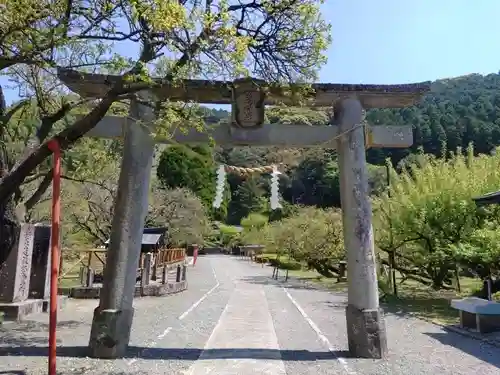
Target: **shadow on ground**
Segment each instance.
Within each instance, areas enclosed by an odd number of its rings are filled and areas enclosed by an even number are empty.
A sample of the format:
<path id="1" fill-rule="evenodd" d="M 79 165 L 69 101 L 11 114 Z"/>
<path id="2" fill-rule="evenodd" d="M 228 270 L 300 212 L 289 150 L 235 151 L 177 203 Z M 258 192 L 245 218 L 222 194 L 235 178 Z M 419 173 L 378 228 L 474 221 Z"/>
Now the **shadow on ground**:
<path id="1" fill-rule="evenodd" d="M 401 296 L 397 298 L 391 295 L 387 295 L 381 300 L 381 305 L 385 312 L 402 317 L 406 317 L 410 316 L 420 318 L 430 319 L 445 324 L 455 324 L 458 320 L 458 312 L 450 307 L 450 299 L 437 296 L 416 294 L 418 295 L 413 295 Z"/>
<path id="2" fill-rule="evenodd" d="M 271 285 L 279 287 L 285 287 L 291 289 L 316 290 L 327 290 L 319 285 L 312 284 L 312 281 L 307 283 L 307 280 L 290 277 L 286 282 L 283 274 L 276 280 L 271 277 L 273 273 L 270 273 L 269 276 L 252 276 L 244 277 L 240 278 L 241 281 L 252 284 L 265 285 Z"/>
<path id="3" fill-rule="evenodd" d="M 498 349 L 491 345 L 471 338 L 465 338 L 457 333 L 449 332 L 439 332 L 435 333 L 429 332 L 425 334 L 441 343 L 441 344 L 450 346 L 460 350 L 483 361 L 491 364 L 499 368 L 500 368 L 500 358 L 498 355 Z"/>
<path id="4" fill-rule="evenodd" d="M 198 348 L 161 348 L 135 347 L 131 346 L 128 350 L 127 355 L 123 358 L 138 358 L 152 360 L 189 360 L 191 361 L 198 360 L 203 351 L 203 359 L 249 359 L 299 361 L 336 360 L 336 356 L 345 358 L 349 357 L 349 353 L 345 351 L 329 352 L 331 351 L 319 352 L 304 350 L 292 350 L 236 348 L 212 349 L 205 350 Z M 0 348 L 0 356 L 18 356 L 41 357 L 48 355 L 48 347 L 44 346 L 20 346 L 18 347 L 6 347 Z M 88 348 L 83 346 L 63 346 L 57 348 L 57 357 L 64 357 L 83 358 L 88 356 Z"/>
<path id="5" fill-rule="evenodd" d="M 0 328 L 0 332 L 4 332 L 8 331 L 15 332 L 48 332 L 49 328 L 49 324 L 44 322 L 40 322 L 35 320 L 26 320 L 21 322 L 9 322 Z M 61 329 L 66 328 L 71 329 L 76 328 L 80 326 L 86 322 L 72 320 L 68 320 L 64 321 L 57 321 L 57 328 Z"/>
<path id="6" fill-rule="evenodd" d="M 46 323 L 28 320 L 23 322 L 9 322 L 0 327 L 0 345 L 19 346 L 19 347 L 26 346 L 45 344 L 47 343 L 47 334 L 50 326 Z M 57 326 L 59 329 L 64 328 L 72 329 L 86 323 L 79 321 L 71 321 L 62 321 L 58 322 Z M 41 333 L 43 335 L 36 335 Z M 0 348 L 1 351 L 4 348 Z"/>

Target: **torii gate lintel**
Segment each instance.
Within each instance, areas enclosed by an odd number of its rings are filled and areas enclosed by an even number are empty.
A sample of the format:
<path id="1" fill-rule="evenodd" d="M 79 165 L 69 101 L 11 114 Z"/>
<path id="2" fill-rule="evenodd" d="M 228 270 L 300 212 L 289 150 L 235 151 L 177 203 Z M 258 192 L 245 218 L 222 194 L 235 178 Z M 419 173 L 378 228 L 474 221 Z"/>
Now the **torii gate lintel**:
<path id="1" fill-rule="evenodd" d="M 328 126 L 309 126 L 290 124 L 266 124 L 254 129 L 237 128 L 228 123 L 220 123 L 207 126 L 202 132 L 192 128 L 187 128 L 183 131 L 177 130 L 167 138 L 156 137 L 156 143 L 206 144 L 212 140 L 219 146 L 273 146 L 293 148 L 326 147 L 333 149 L 337 147 L 335 139 L 340 133 L 338 124 L 332 124 Z M 411 126 L 389 126 L 381 125 L 371 126 L 367 125 L 365 129 L 366 141 L 366 146 L 373 148 L 403 148 L 410 147 L 413 143 L 413 132 Z M 107 138 L 123 138 L 128 121 L 134 123 L 135 119 L 116 116 L 106 116 L 97 126 L 87 133 L 86 137 Z"/>
<path id="2" fill-rule="evenodd" d="M 241 145 L 299 147 L 323 146 L 337 149 L 340 174 L 341 201 L 343 210 L 344 241 L 348 262 L 348 304 L 346 312 L 349 350 L 354 357 L 381 358 L 388 354 L 384 320 L 379 304 L 372 224 L 372 213 L 368 194 L 368 177 L 365 152 L 365 147 L 407 147 L 412 145 L 412 127 L 374 126 L 365 129 L 362 125 L 365 109 L 374 108 L 404 107 L 414 104 L 430 87 L 429 83 L 409 85 L 350 85 L 316 84 L 306 101 L 310 105 L 322 107 L 331 106 L 337 111 L 333 125 L 309 127 L 294 125 L 275 125 L 263 124 L 264 105 L 278 103 L 293 104 L 293 96 L 284 95 L 281 88 L 248 80 L 235 83 L 198 81 L 190 80 L 175 86 L 159 81 L 154 84 L 151 91 L 137 94 L 150 101 L 152 96 L 182 101 L 193 100 L 205 103 L 233 105 L 231 123 L 216 126 L 205 134 L 191 130 L 186 134 L 174 132 L 172 140 L 181 143 L 205 143 L 211 138 L 221 145 Z M 92 356 L 103 358 L 114 358 L 124 355 L 129 339 L 133 313 L 132 302 L 135 285 L 135 274 L 131 275 L 137 264 L 137 259 L 147 206 L 150 173 L 154 144 L 151 134 L 155 130 L 144 126 L 136 126 L 134 118 L 152 126 L 152 109 L 132 99 L 130 118 L 107 117 L 90 132 L 88 136 L 113 138 L 124 137 L 124 149 L 108 256 L 104 278 L 104 283 L 99 306 L 95 312 L 89 344 Z M 120 77 L 100 76 L 65 71 L 61 73 L 61 78 L 69 88 L 85 96 L 102 97 Z M 158 138 L 159 142 L 169 142 Z"/>

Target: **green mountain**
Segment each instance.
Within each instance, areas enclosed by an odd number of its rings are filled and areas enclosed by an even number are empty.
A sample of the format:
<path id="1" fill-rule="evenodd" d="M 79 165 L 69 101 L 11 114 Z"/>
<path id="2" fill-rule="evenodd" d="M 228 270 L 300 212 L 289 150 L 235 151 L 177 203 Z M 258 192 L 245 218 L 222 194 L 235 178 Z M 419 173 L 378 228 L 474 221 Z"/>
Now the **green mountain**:
<path id="1" fill-rule="evenodd" d="M 465 76 L 435 81 L 432 85 L 431 92 L 425 96 L 419 104 L 413 107 L 400 109 L 372 110 L 368 112 L 367 119 L 372 124 L 384 124 L 389 125 L 404 124 L 413 125 L 414 131 L 414 147 L 404 150 L 369 150 L 368 159 L 371 163 L 379 164 L 389 155 L 396 164 L 402 157 L 422 147 L 426 153 L 430 153 L 440 156 L 444 145 L 448 151 L 454 151 L 459 147 L 465 148 L 472 142 L 477 153 L 490 153 L 496 146 L 500 145 L 500 74 L 491 74 L 484 76 L 477 74 L 473 74 Z"/>

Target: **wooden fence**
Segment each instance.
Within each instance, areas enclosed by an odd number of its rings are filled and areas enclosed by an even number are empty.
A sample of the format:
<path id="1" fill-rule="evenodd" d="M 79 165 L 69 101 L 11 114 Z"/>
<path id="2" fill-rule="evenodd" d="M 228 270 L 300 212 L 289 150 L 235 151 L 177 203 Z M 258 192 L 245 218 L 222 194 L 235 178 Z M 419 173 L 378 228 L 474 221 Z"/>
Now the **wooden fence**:
<path id="1" fill-rule="evenodd" d="M 80 285 L 88 287 L 92 287 L 94 283 L 98 283 L 102 282 L 103 276 L 103 271 L 105 266 L 107 249 L 103 248 L 94 248 L 92 249 L 70 250 L 64 250 L 61 258 L 60 265 L 59 281 L 61 286 L 73 286 Z M 147 284 L 151 280 L 156 280 L 159 267 L 163 269 L 163 275 L 169 269 L 180 264 L 186 260 L 186 253 L 185 249 L 169 249 L 165 248 L 152 253 L 141 253 L 138 264 L 136 278 Z"/>

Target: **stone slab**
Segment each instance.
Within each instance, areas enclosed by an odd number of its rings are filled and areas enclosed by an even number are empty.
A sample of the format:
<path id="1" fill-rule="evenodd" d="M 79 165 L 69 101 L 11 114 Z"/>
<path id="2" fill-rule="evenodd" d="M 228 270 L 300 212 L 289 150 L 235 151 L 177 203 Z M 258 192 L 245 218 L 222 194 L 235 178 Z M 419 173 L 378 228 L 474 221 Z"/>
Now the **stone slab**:
<path id="1" fill-rule="evenodd" d="M 165 284 L 157 283 L 151 283 L 145 286 L 136 286 L 135 290 L 134 297 L 159 296 L 163 296 L 171 294 L 178 293 L 187 289 L 188 285 L 187 281 L 185 280 L 178 282 L 169 282 Z M 100 296 L 102 285 L 95 285 L 92 287 L 83 287 L 85 286 L 71 288 L 69 295 L 71 298 L 80 299 L 98 299 Z"/>
<path id="2" fill-rule="evenodd" d="M 475 297 L 469 297 L 462 299 L 453 299 L 451 302 L 451 307 L 463 311 L 474 314 L 489 315 L 500 315 L 500 303 L 479 298 Z"/>
<path id="3" fill-rule="evenodd" d="M 187 289 L 188 285 L 187 281 L 183 281 L 158 285 L 155 296 L 161 296 L 178 293 L 183 291 Z"/>
<path id="4" fill-rule="evenodd" d="M 44 311 L 44 301 L 41 299 L 28 299 L 20 302 L 6 303 L 0 303 L 0 312 L 4 312 L 4 321 L 20 321 L 24 319 L 29 315 L 35 313 L 39 313 Z"/>
<path id="5" fill-rule="evenodd" d="M 270 314 L 264 288 L 260 285 L 240 284 L 234 290 L 212 334 L 208 340 L 199 358 L 187 371 L 186 375 L 252 375 L 256 374 L 277 375 L 286 375 L 286 370 L 280 354 L 280 349 L 272 318 Z M 264 358 L 259 358 L 259 351 L 265 354 Z"/>
<path id="6" fill-rule="evenodd" d="M 8 303 L 15 302 L 21 302 L 27 300 L 29 296 L 29 287 L 31 270 L 33 247 L 35 231 L 35 225 L 23 223 L 22 225 L 17 243 L 7 259 L 0 267 L 0 302 L 4 302 Z"/>
<path id="7" fill-rule="evenodd" d="M 51 226 L 36 225 L 35 228 L 33 251 L 31 267 L 29 290 L 29 297 L 36 299 L 44 299 L 49 298 L 50 290 L 50 277 L 51 271 L 50 267 L 51 263 L 50 260 L 51 251 L 50 253 Z"/>
<path id="8" fill-rule="evenodd" d="M 459 311 L 460 317 L 460 324 L 461 328 L 467 328 L 472 329 L 480 333 L 500 332 L 500 315 L 484 315 L 480 314 L 472 313 L 462 310 Z"/>

